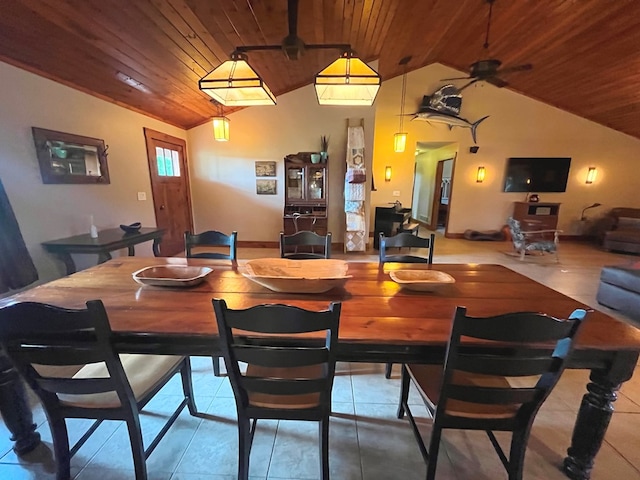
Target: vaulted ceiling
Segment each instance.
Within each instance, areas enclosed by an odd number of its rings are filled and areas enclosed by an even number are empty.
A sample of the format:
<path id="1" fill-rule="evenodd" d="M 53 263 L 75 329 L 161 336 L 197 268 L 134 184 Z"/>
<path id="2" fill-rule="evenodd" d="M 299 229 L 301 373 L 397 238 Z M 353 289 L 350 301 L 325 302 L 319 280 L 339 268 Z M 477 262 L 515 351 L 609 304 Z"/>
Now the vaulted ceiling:
<path id="1" fill-rule="evenodd" d="M 531 62 L 533 70 L 505 75 L 511 89 L 640 139 L 640 0 L 498 0 L 494 3 L 489 52 L 483 50 L 488 10 L 486 0 L 300 0 L 297 33 L 307 43 L 349 43 L 365 61 L 379 59 L 379 72 L 384 80 L 402 74 L 401 58 L 412 55 L 409 71 L 436 62 L 467 72 L 470 64 L 487 56 L 500 59 L 505 67 Z M 200 124 L 218 111 L 198 88 L 197 81 L 227 58 L 237 45 L 279 44 L 288 31 L 287 0 L 12 0 L 4 3 L 0 20 L 0 60 L 184 128 Z M 332 50 L 307 50 L 301 60 L 290 61 L 279 51 L 250 52 L 249 62 L 263 77 L 276 96 L 313 82 L 314 75 L 340 54 Z"/>

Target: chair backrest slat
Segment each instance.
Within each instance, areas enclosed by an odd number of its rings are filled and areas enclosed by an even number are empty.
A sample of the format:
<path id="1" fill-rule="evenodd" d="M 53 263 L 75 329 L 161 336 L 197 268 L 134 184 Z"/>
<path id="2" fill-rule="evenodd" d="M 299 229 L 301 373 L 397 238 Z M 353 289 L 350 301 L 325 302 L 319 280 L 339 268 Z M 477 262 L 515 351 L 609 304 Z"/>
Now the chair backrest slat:
<path id="1" fill-rule="evenodd" d="M 103 361 L 103 356 L 100 350 L 96 350 L 95 343 L 92 345 L 56 345 L 47 344 L 41 340 L 37 342 L 32 341 L 30 345 L 23 345 L 17 353 L 25 362 L 29 363 L 54 366 L 73 365 L 79 365 Z"/>
<path id="2" fill-rule="evenodd" d="M 327 390 L 330 382 L 327 378 L 311 379 L 256 378 L 244 376 L 240 381 L 240 385 L 247 391 L 272 395 L 302 395 L 314 393 L 320 393 Z"/>
<path id="3" fill-rule="evenodd" d="M 380 235 L 379 252 L 379 260 L 381 264 L 394 262 L 399 263 L 420 263 L 433 264 L 433 251 L 435 239 L 435 234 L 430 234 L 429 238 L 424 238 L 408 233 L 400 233 L 390 237 L 386 237 L 381 231 Z M 415 255 L 387 255 L 387 248 L 403 248 L 403 247 L 428 249 L 427 257 L 423 257 Z"/>
<path id="4" fill-rule="evenodd" d="M 237 232 L 233 231 L 229 236 L 221 232 L 213 230 L 209 230 L 198 234 L 193 234 L 186 230 L 184 234 L 185 242 L 185 252 L 187 258 L 225 259 L 235 261 L 237 257 Z M 229 246 L 229 254 L 217 252 L 206 252 L 192 253 L 193 247 L 219 247 L 222 246 Z"/>
<path id="5" fill-rule="evenodd" d="M 300 347 L 294 348 L 270 346 L 239 345 L 239 346 L 232 345 L 237 360 L 243 362 L 268 367 L 286 367 L 314 365 L 324 363 L 328 361 L 328 353 L 326 348 Z"/>
<path id="6" fill-rule="evenodd" d="M 530 387 L 522 388 L 501 388 L 483 387 L 452 384 L 447 390 L 448 398 L 472 403 L 505 405 L 506 404 L 522 404 L 533 401 L 541 397 L 542 393 L 539 389 Z"/>
<path id="7" fill-rule="evenodd" d="M 514 358 L 509 356 L 501 356 L 489 355 L 485 356 L 460 354 L 456 362 L 456 369 L 459 370 L 472 373 L 480 373 L 488 375 L 514 376 L 526 376 L 539 375 L 545 373 L 554 369 L 554 363 L 557 367 L 559 362 L 547 355 L 546 357 L 531 356 Z"/>
<path id="8" fill-rule="evenodd" d="M 522 342 L 527 343 L 555 341 L 568 335 L 574 326 L 574 322 L 564 322 L 549 316 L 530 312 L 519 312 L 493 317 L 476 319 L 469 317 L 458 325 L 460 335 L 481 339 L 507 343 Z"/>
<path id="9" fill-rule="evenodd" d="M 280 234 L 280 254 L 281 258 L 298 259 L 327 259 L 331 258 L 331 232 L 326 235 L 320 235 L 311 231 L 303 230 L 291 235 L 285 235 L 282 231 Z M 321 247 L 323 253 L 309 252 L 294 252 L 290 252 L 288 247 Z"/>
<path id="10" fill-rule="evenodd" d="M 291 306 L 275 304 L 271 305 L 261 305 L 242 310 L 227 310 L 225 317 L 227 325 L 232 328 L 261 333 L 285 334 L 289 333 L 294 334 L 313 332 L 329 328 L 337 328 L 337 323 L 334 327 L 332 319 L 334 316 L 331 311 L 321 312 L 314 312 Z M 261 318 L 258 323 L 255 318 Z"/>
<path id="11" fill-rule="evenodd" d="M 112 378 L 87 378 L 71 379 L 41 377 L 35 380 L 41 388 L 52 393 L 69 394 L 90 394 L 108 392 L 115 390 L 114 382 Z"/>

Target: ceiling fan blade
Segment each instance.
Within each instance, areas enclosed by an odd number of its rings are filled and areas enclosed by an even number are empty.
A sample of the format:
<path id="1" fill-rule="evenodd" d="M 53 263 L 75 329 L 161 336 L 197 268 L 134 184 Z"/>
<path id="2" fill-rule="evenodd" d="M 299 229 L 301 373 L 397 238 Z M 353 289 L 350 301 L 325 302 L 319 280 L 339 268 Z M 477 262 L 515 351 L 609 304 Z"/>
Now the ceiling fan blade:
<path id="1" fill-rule="evenodd" d="M 439 80 L 441 81 L 450 81 L 454 80 L 471 79 L 475 77 L 468 76 L 466 77 L 461 77 L 447 78 Z"/>
<path id="2" fill-rule="evenodd" d="M 497 77 L 490 77 L 485 79 L 487 83 L 489 83 L 499 88 L 502 88 L 508 85 L 508 82 L 505 81 Z"/>
<path id="3" fill-rule="evenodd" d="M 520 65 L 506 68 L 499 70 L 499 72 L 497 73 L 503 74 L 516 72 L 523 71 L 527 71 L 532 69 L 534 65 L 530 64 L 524 64 Z"/>
<path id="4" fill-rule="evenodd" d="M 480 80 L 479 78 L 475 78 L 475 79 L 468 83 L 462 87 L 457 90 L 461 91 L 473 84 Z"/>

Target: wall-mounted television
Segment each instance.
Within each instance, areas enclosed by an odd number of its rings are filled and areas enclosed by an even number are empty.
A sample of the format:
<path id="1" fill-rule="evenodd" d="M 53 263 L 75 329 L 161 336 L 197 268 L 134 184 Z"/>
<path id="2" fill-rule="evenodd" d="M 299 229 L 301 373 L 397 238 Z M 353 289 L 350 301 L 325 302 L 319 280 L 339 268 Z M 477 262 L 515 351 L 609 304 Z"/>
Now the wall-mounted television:
<path id="1" fill-rule="evenodd" d="M 513 157 L 508 159 L 505 173 L 504 188 L 504 192 L 565 192 L 566 188 L 570 166 L 571 158 L 563 157 Z"/>

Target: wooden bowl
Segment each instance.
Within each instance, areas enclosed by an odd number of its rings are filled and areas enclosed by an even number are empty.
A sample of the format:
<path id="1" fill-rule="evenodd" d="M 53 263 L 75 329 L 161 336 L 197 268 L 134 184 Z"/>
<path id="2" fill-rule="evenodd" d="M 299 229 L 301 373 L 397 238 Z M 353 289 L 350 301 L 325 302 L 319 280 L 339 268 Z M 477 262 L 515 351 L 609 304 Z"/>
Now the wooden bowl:
<path id="1" fill-rule="evenodd" d="M 214 270 L 212 268 L 199 266 L 171 265 L 161 266 L 150 266 L 137 271 L 132 274 L 133 279 L 138 283 L 145 285 L 182 288 L 195 286 L 203 282 L 206 276 Z"/>
<path id="2" fill-rule="evenodd" d="M 397 270 L 389 272 L 390 278 L 403 288 L 415 291 L 421 291 L 425 292 L 434 291 L 451 284 L 455 283 L 455 279 L 447 273 L 435 270 Z"/>
<path id="3" fill-rule="evenodd" d="M 345 261 L 329 259 L 297 260 L 274 258 L 249 260 L 245 265 L 245 271 L 243 275 L 253 281 L 275 292 L 292 293 L 322 293 L 343 285 L 351 276 L 347 275 L 348 265 Z"/>

